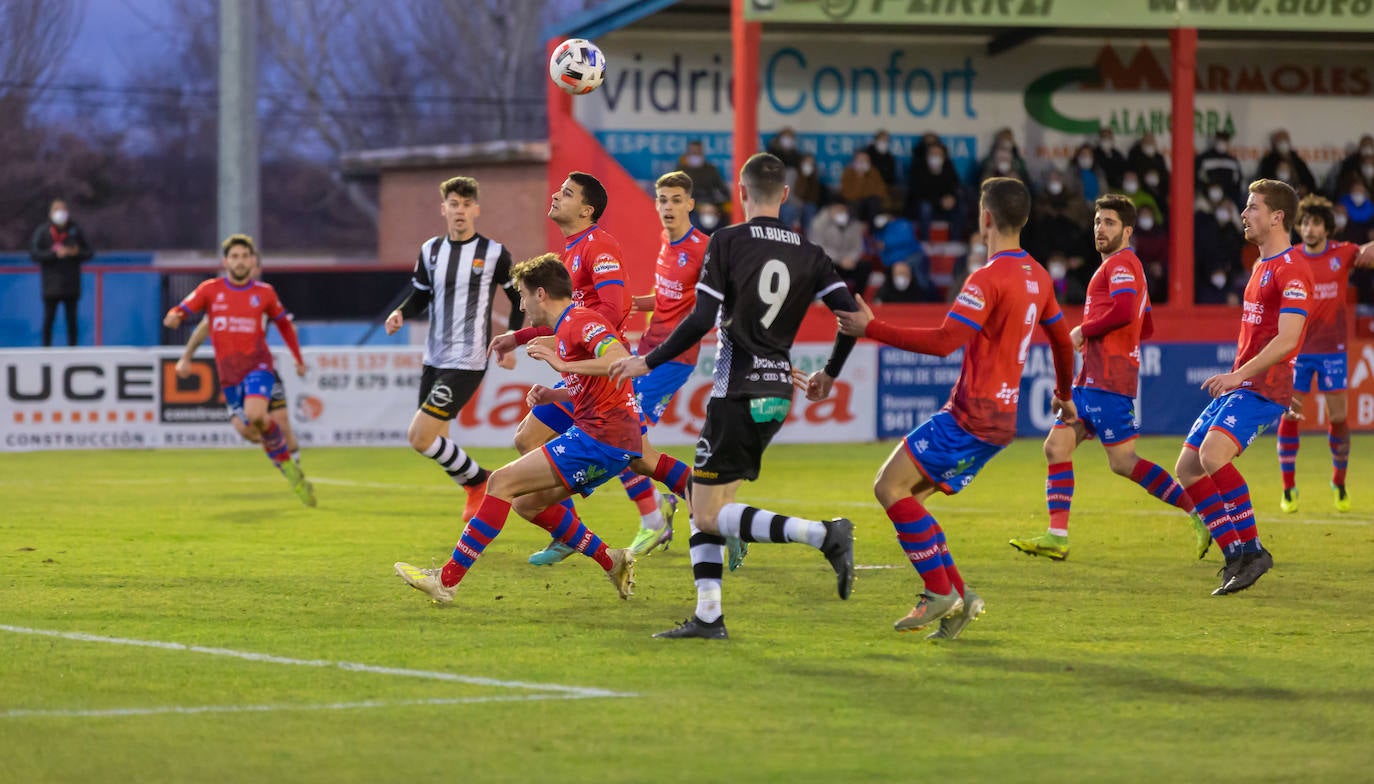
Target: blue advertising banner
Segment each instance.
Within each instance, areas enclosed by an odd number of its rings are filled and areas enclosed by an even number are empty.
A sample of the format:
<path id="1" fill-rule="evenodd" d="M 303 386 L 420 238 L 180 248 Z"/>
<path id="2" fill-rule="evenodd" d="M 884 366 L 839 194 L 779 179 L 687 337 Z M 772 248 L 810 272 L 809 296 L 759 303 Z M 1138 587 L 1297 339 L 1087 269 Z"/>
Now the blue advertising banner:
<path id="1" fill-rule="evenodd" d="M 1141 351 L 1141 389 L 1136 408 L 1142 434 L 1184 435 L 1211 398 L 1199 387 L 1208 376 L 1229 371 L 1235 356 L 1234 343 L 1180 344 L 1146 344 Z M 884 346 L 879 352 L 877 438 L 886 439 L 903 436 L 944 405 L 958 376 L 963 354 L 962 350 L 944 358 L 919 355 Z M 1054 421 L 1050 408 L 1054 385 L 1053 363 L 1048 346 L 1031 347 L 1021 382 L 1017 434 L 1022 437 L 1042 437 L 1052 426 Z"/>

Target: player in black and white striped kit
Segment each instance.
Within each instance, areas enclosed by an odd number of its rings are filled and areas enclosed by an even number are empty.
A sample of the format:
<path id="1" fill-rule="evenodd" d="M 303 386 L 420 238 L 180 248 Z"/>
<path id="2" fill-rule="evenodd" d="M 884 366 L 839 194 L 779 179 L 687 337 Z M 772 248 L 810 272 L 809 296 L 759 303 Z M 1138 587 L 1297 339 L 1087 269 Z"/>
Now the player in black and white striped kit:
<path id="1" fill-rule="evenodd" d="M 410 296 L 385 320 L 387 334 L 394 334 L 407 318 L 413 318 L 429 310 L 429 330 L 425 348 L 418 407 L 408 431 L 409 443 L 417 452 L 434 460 L 469 493 L 463 519 L 469 519 L 483 499 L 488 472 L 448 437 L 450 422 L 477 391 L 487 368 L 487 347 L 492 337 L 491 321 L 492 301 L 499 287 L 511 302 L 510 329 L 518 329 L 523 321 L 518 292 L 509 278 L 512 262 L 509 250 L 500 243 L 477 233 L 475 223 L 480 214 L 479 185 L 475 179 L 461 176 L 444 181 L 440 187 L 442 197 L 441 208 L 448 230 L 446 235 L 432 238 L 422 245 L 414 271 Z M 514 367 L 512 354 L 502 367 Z"/>
<path id="2" fill-rule="evenodd" d="M 660 345 L 644 357 L 628 357 L 611 365 L 612 378 L 640 377 L 697 342 L 715 325 L 719 327 L 719 347 L 705 423 L 698 441 L 689 502 L 692 513 L 690 553 L 698 596 L 697 609 L 678 627 L 653 636 L 664 638 L 727 638 L 722 611 L 723 544 L 733 536 L 745 542 L 804 543 L 821 551 L 836 572 L 839 598 L 848 599 L 853 581 L 853 522 L 843 518 L 820 521 L 782 515 L 734 501 L 740 482 L 757 480 L 764 451 L 790 411 L 794 382 L 812 401 L 826 398 L 856 340 L 839 334 L 827 366 L 808 377 L 792 368 L 790 350 L 811 302 L 819 300 L 833 311 L 858 311 L 858 306 L 823 250 L 791 230 L 778 219 L 780 205 L 788 196 L 784 164 L 770 153 L 751 155 L 741 170 L 738 187 L 747 222 L 716 231 L 708 244 L 694 309 Z"/>

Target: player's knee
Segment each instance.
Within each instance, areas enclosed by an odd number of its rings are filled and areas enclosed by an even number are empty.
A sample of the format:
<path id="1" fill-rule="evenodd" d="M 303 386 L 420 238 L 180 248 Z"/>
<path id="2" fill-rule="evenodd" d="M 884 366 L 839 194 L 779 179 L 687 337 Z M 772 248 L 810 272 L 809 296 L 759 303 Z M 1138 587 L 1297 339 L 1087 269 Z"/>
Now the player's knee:
<path id="1" fill-rule="evenodd" d="M 518 426 L 514 439 L 514 444 L 520 454 L 526 454 L 542 446 L 543 441 L 539 437 L 536 426 L 529 424 L 533 419 L 528 417 Z"/>
<path id="2" fill-rule="evenodd" d="M 436 438 L 436 435 L 417 429 L 413 429 L 408 432 L 408 441 L 411 447 L 417 452 L 424 453 L 431 448 Z"/>
<path id="3" fill-rule="evenodd" d="M 636 474 L 643 476 L 652 477 L 654 472 L 656 460 L 650 461 L 647 455 L 634 459 L 629 464 L 629 468 Z"/>
<path id="4" fill-rule="evenodd" d="M 899 501 L 905 496 L 910 495 L 909 488 L 903 488 L 897 483 L 885 480 L 880 476 L 874 482 L 873 490 L 876 500 L 886 509 Z"/>
<path id="5" fill-rule="evenodd" d="M 1118 475 L 1129 478 L 1133 472 L 1138 459 L 1136 455 L 1132 453 L 1121 455 L 1109 455 L 1109 465 L 1112 471 Z"/>
<path id="6" fill-rule="evenodd" d="M 486 491 L 486 495 L 504 498 L 509 498 L 508 492 L 507 471 L 505 467 L 494 470 L 490 473 L 487 480 Z"/>

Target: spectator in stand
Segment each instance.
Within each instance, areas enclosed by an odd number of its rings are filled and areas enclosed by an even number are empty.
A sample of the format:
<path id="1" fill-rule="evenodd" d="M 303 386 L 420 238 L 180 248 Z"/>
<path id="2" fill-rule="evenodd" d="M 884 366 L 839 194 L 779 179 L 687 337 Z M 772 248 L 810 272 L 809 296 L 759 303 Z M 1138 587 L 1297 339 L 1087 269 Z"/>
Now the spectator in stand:
<path id="1" fill-rule="evenodd" d="M 878 172 L 873 168 L 867 152 L 859 151 L 853 155 L 850 163 L 842 173 L 840 192 L 843 198 L 850 206 L 854 217 L 867 223 L 875 216 L 886 209 L 888 197 L 887 187 Z"/>
<path id="2" fill-rule="evenodd" d="M 1169 186 L 1169 167 L 1168 162 L 1159 150 L 1156 138 L 1153 133 L 1146 132 L 1130 149 L 1127 156 L 1127 167 L 1143 175 L 1152 170 L 1158 173 L 1160 180 L 1158 185 L 1149 187 L 1156 188 L 1167 193 Z"/>
<path id="3" fill-rule="evenodd" d="M 1223 187 L 1217 183 L 1208 183 L 1205 194 L 1196 199 L 1194 217 L 1194 258 L 1196 301 L 1201 304 L 1240 304 L 1241 298 L 1237 283 L 1244 270 L 1241 257 L 1244 240 L 1238 209 L 1226 196 Z"/>
<path id="4" fill-rule="evenodd" d="M 1278 129 L 1270 135 L 1270 148 L 1261 160 L 1256 171 L 1256 179 L 1276 179 L 1284 182 L 1295 188 L 1300 196 L 1314 192 L 1316 188 L 1316 181 L 1309 167 L 1292 147 L 1290 135 L 1285 129 Z"/>
<path id="5" fill-rule="evenodd" d="M 929 241 L 931 223 L 941 219 L 948 224 L 950 239 L 958 241 L 963 235 L 963 218 L 960 206 L 960 180 L 944 145 L 937 139 L 923 143 L 924 156 L 913 158 L 909 173 L 905 215 L 919 221 L 921 237 Z"/>
<path id="6" fill-rule="evenodd" d="M 1077 147 L 1069 169 L 1069 181 L 1072 189 L 1078 193 L 1086 204 L 1092 204 L 1103 193 L 1107 191 L 1106 175 L 1096 164 L 1095 151 L 1091 145 L 1085 143 Z"/>
<path id="7" fill-rule="evenodd" d="M 1374 239 L 1374 202 L 1369 199 L 1369 188 L 1361 178 L 1354 178 L 1340 198 L 1339 202 L 1347 217 L 1347 223 L 1344 234 L 1353 239 L 1349 240 L 1361 245 Z"/>
<path id="8" fill-rule="evenodd" d="M 802 155 L 799 149 L 795 132 L 791 126 L 784 126 L 768 143 L 766 151 L 778 157 L 783 163 L 786 169 L 793 171 L 798 170 Z"/>
<path id="9" fill-rule="evenodd" d="M 723 214 L 721 210 L 715 203 L 698 203 L 694 215 L 693 224 L 703 233 L 709 236 L 720 227 L 723 219 Z"/>
<path id="10" fill-rule="evenodd" d="M 867 154 L 873 168 L 879 175 L 887 187 L 889 194 L 897 183 L 896 170 L 896 160 L 891 150 L 890 134 L 885 130 L 879 130 L 864 150 Z"/>
<path id="11" fill-rule="evenodd" d="M 1168 177 L 1167 172 L 1162 174 L 1158 169 L 1145 169 L 1141 174 L 1142 190 L 1150 195 L 1158 206 L 1157 221 L 1162 222 L 1166 220 L 1169 208 Z"/>
<path id="12" fill-rule="evenodd" d="M 1362 136 L 1354 149 L 1343 159 L 1338 167 L 1333 167 L 1329 176 L 1327 190 L 1339 196 L 1344 190 L 1351 178 L 1361 175 L 1361 167 L 1364 160 L 1374 161 L 1374 136 L 1367 133 Z M 1374 184 L 1374 169 L 1368 174 L 1362 175 L 1368 184 Z"/>
<path id="13" fill-rule="evenodd" d="M 786 202 L 781 205 L 779 218 L 790 227 L 805 234 L 820 207 L 827 199 L 826 189 L 820 180 L 814 154 L 807 153 L 800 156 L 795 178 Z"/>
<path id="14" fill-rule="evenodd" d="M 826 206 L 819 211 L 810 225 L 807 238 L 821 247 L 833 262 L 839 275 L 853 293 L 860 296 L 866 287 L 870 269 L 862 260 L 864 249 L 864 231 L 861 223 L 852 218 L 849 206 L 844 201 L 837 201 Z"/>
<path id="15" fill-rule="evenodd" d="M 723 213 L 731 198 L 731 189 L 726 185 L 718 168 L 713 164 L 706 160 L 702 140 L 692 140 L 688 142 L 686 153 L 678 160 L 678 168 L 689 176 L 693 183 L 693 193 L 697 206 L 696 216 L 700 216 L 702 209 L 705 205 L 714 205 L 718 214 Z M 694 219 L 694 223 L 705 230 L 700 221 Z"/>
<path id="16" fill-rule="evenodd" d="M 1010 128 L 1002 128 L 995 134 L 989 155 L 980 163 L 976 185 L 991 177 L 1004 176 L 1019 179 L 1029 187 L 1030 179 L 1027 166 L 1019 151 Z"/>
<path id="17" fill-rule="evenodd" d="M 1210 183 L 1215 183 L 1221 186 L 1228 200 L 1234 204 L 1239 204 L 1244 200 L 1241 195 L 1244 179 L 1240 163 L 1230 152 L 1229 144 L 1231 136 L 1227 131 L 1218 131 L 1213 138 L 1210 146 L 1195 157 L 1195 178 L 1199 187 L 1205 187 Z"/>
<path id="18" fill-rule="evenodd" d="M 47 221 L 38 226 L 33 235 L 30 246 L 30 258 L 40 266 L 41 294 L 45 306 L 42 327 L 42 342 L 44 347 L 51 347 L 57 306 L 61 304 L 64 310 L 68 346 L 76 346 L 78 341 L 77 322 L 77 305 L 81 292 L 81 264 L 94 256 L 93 251 L 83 231 L 71 219 L 67 203 L 61 198 L 51 201 Z"/>
<path id="19" fill-rule="evenodd" d="M 1141 187 L 1140 177 L 1135 171 L 1129 170 L 1124 173 L 1121 183 L 1121 190 L 1136 208 L 1137 212 L 1143 207 L 1149 206 L 1156 214 L 1161 210 L 1155 198 L 1145 189 Z"/>
<path id="20" fill-rule="evenodd" d="M 1114 133 L 1110 127 L 1104 127 L 1099 130 L 1097 145 L 1093 152 L 1097 168 L 1105 173 L 1108 185 L 1112 190 L 1122 187 L 1123 178 L 1128 168 L 1128 163 L 1125 157 L 1116 145 Z"/>
<path id="21" fill-rule="evenodd" d="M 1135 231 L 1132 236 L 1132 245 L 1146 272 L 1150 300 L 1155 303 L 1167 302 L 1168 297 L 1168 275 L 1169 241 L 1168 233 L 1156 216 L 1156 211 L 1148 206 L 1138 209 Z"/>
<path id="22" fill-rule="evenodd" d="M 1051 168 L 1046 175 L 1043 189 L 1033 203 L 1030 219 L 1022 233 L 1023 245 L 1033 257 L 1044 261 L 1046 268 L 1061 273 L 1055 282 L 1061 294 L 1081 288 L 1072 284 L 1076 282 L 1085 286 L 1088 278 L 1084 276 L 1081 281 L 1068 281 L 1068 270 L 1082 268 L 1088 255 L 1095 252 L 1090 230 L 1092 212 L 1088 203 L 1082 199 L 1072 181 L 1056 168 Z M 1051 269 L 1050 262 L 1051 258 L 1059 260 L 1060 265 Z"/>
<path id="23" fill-rule="evenodd" d="M 956 261 L 952 273 L 952 280 L 946 296 L 946 301 L 952 301 L 963 288 L 969 275 L 986 265 L 989 260 L 988 248 L 982 241 L 978 234 L 974 233 L 970 238 L 969 250 L 963 259 Z"/>
<path id="24" fill-rule="evenodd" d="M 884 283 L 875 296 L 878 302 L 912 302 L 931 301 L 935 299 L 935 289 L 930 277 L 930 262 L 916 233 L 916 227 L 911 221 L 903 217 L 882 213 L 874 217 L 872 235 L 877 247 L 878 257 L 884 269 Z"/>
<path id="25" fill-rule="evenodd" d="M 1349 232 L 1349 219 L 1344 207 L 1341 203 L 1337 203 L 1333 206 L 1335 230 L 1332 235 L 1333 239 L 1349 242 L 1353 242 L 1353 232 Z"/>

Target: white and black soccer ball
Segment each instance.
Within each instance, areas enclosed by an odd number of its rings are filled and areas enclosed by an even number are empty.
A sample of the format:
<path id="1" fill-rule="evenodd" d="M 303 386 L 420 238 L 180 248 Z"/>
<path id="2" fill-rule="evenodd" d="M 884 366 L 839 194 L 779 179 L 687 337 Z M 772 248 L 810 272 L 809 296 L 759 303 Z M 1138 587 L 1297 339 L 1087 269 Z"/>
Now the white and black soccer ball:
<path id="1" fill-rule="evenodd" d="M 559 88 L 570 94 L 579 95 L 589 93 L 601 85 L 604 80 L 606 62 L 604 54 L 596 45 L 585 39 L 575 38 L 566 40 L 555 47 L 550 59 L 549 68 L 550 77 Z"/>

